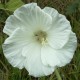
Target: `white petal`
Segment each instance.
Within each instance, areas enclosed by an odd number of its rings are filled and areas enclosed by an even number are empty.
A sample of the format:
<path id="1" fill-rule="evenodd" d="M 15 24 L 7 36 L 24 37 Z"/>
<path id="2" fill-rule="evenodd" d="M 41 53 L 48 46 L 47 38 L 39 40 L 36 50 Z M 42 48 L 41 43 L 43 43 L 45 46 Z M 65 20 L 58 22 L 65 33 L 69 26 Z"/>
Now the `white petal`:
<path id="1" fill-rule="evenodd" d="M 26 57 L 22 56 L 22 53 L 23 47 L 32 42 L 31 40 L 27 35 L 26 33 L 25 35 L 25 31 L 20 30 L 22 29 L 17 28 L 10 36 L 10 37 L 6 39 L 3 45 L 3 51 L 5 56 L 11 64 L 15 67 L 21 68 L 20 69 L 24 67 L 24 61 Z M 27 38 L 26 39 L 26 37 L 27 37 Z"/>
<path id="2" fill-rule="evenodd" d="M 49 66 L 55 67 L 56 66 L 59 64 L 60 64 L 60 62 L 56 55 L 57 51 L 56 53 L 56 50 L 52 49 L 49 45 L 46 45 L 42 47 L 41 52 L 41 58 L 44 65 Z"/>
<path id="3" fill-rule="evenodd" d="M 56 18 L 59 14 L 57 10 L 53 8 L 49 7 L 46 7 L 42 10 L 51 16 L 54 21 L 56 20 Z"/>
<path id="4" fill-rule="evenodd" d="M 66 18 L 64 15 L 58 13 L 55 9 L 47 7 L 46 6 L 43 10 L 49 14 L 52 18 L 52 27 L 49 29 L 48 34 L 48 39 L 47 37 L 48 42 L 53 48 L 58 49 L 62 48 L 67 42 L 68 41 L 71 29 L 70 23 Z"/>
<path id="5" fill-rule="evenodd" d="M 29 28 L 28 27 L 32 30 L 41 30 L 39 29 L 44 30 L 48 30 L 46 29 L 50 28 L 50 24 L 52 23 L 52 19 L 51 16 L 46 13 L 42 10 L 41 11 L 40 7 L 38 7 L 36 3 L 32 3 L 24 5 L 15 11 L 14 14 L 18 19 L 22 20 L 22 22 L 26 25 L 25 28 Z"/>
<path id="6" fill-rule="evenodd" d="M 71 59 L 72 59 L 76 49 L 77 45 L 77 39 L 75 33 L 71 32 L 70 36 L 68 41 L 65 45 L 61 50 L 57 50 L 57 53 L 56 54 L 59 59 L 61 63 L 59 66 L 61 67 L 62 66 L 67 65 L 65 64 L 70 63 Z"/>
<path id="7" fill-rule="evenodd" d="M 27 57 L 24 65 L 25 65 L 25 67 L 28 71 L 30 76 L 31 75 L 35 77 L 38 77 L 48 75 L 50 75 L 54 70 L 55 69 L 47 66 L 44 66 L 41 61 L 41 46 L 37 44 L 33 43 L 32 45 L 32 49 L 31 47 L 29 51 L 28 50 L 27 52 L 25 47 L 26 57 Z"/>
<path id="8" fill-rule="evenodd" d="M 22 69 L 24 67 L 24 63 L 25 57 L 24 58 L 21 54 L 22 48 L 20 45 L 12 44 L 8 44 L 10 45 L 7 44 L 5 45 L 3 45 L 3 51 L 5 56 L 10 64 L 14 67 L 19 67 L 17 68 Z M 13 46 L 14 45 L 16 46 Z"/>
<path id="9" fill-rule="evenodd" d="M 25 26 L 23 23 L 21 23 L 23 22 L 18 19 L 13 15 L 11 15 L 11 17 L 10 15 L 6 21 L 6 23 L 4 27 L 3 32 L 7 34 L 7 35 L 11 35 L 13 31 L 17 28 L 21 28 Z"/>
<path id="10" fill-rule="evenodd" d="M 41 58 L 44 65 L 48 65 L 52 67 L 60 66 L 58 67 L 60 67 L 65 65 L 70 62 L 74 54 L 76 48 L 77 42 L 77 40 L 75 34 L 71 32 L 70 37 L 68 41 L 65 46 L 61 49 L 55 49 L 49 46 L 50 45 L 46 46 L 43 46 L 43 47 L 41 51 Z"/>
<path id="11" fill-rule="evenodd" d="M 32 38 L 33 34 L 33 33 L 28 31 L 22 30 L 20 28 L 16 28 L 18 29 L 15 29 L 13 33 L 5 40 L 4 44 L 8 44 L 16 42 L 14 43 L 18 42 L 19 43 L 26 43 L 26 45 L 29 41 L 29 43 L 33 41 L 33 36 Z"/>

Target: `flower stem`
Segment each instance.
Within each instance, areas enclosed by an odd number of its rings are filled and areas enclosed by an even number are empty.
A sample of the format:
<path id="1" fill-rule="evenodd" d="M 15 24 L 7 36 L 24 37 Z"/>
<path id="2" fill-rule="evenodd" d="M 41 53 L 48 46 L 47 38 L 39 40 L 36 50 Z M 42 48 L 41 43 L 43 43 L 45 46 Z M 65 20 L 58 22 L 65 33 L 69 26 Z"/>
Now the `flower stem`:
<path id="1" fill-rule="evenodd" d="M 56 76 L 58 80 L 62 80 L 62 79 L 59 73 L 58 69 L 56 69 L 55 72 Z"/>

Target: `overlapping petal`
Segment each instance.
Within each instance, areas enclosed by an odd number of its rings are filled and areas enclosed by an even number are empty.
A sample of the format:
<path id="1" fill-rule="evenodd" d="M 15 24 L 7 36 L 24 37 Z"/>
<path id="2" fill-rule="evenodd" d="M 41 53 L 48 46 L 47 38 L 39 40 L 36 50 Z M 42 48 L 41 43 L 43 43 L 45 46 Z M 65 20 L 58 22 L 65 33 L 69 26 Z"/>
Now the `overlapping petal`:
<path id="1" fill-rule="evenodd" d="M 66 43 L 62 49 L 55 49 L 50 46 L 43 46 L 41 52 L 41 58 L 44 65 L 48 65 L 52 67 L 53 65 L 53 67 L 57 66 L 61 66 L 60 67 L 65 65 L 70 62 L 72 58 L 75 51 L 77 45 L 77 41 L 75 33 L 71 32 L 71 34 L 70 34 L 68 42 Z"/>
<path id="2" fill-rule="evenodd" d="M 6 39 L 3 45 L 3 48 L 4 54 L 8 60 L 12 65 L 12 66 L 17 67 L 21 69 L 24 67 L 28 70 L 30 76 L 31 75 L 32 75 L 36 77 L 47 75 L 50 75 L 54 70 L 54 68 L 45 66 L 46 65 L 43 65 L 40 57 L 41 55 L 41 45 L 34 41 L 36 40 L 32 39 L 31 40 L 32 36 L 30 37 L 29 33 L 28 36 L 25 31 L 20 29 L 21 28 L 17 28 L 10 36 L 10 37 Z"/>
<path id="3" fill-rule="evenodd" d="M 9 35 L 18 27 L 25 29 L 23 28 L 25 28 L 29 30 L 30 28 L 32 31 L 41 30 L 46 30 L 50 28 L 50 24 L 52 23 L 52 19 L 51 16 L 46 13 L 39 8 L 41 7 L 38 7 L 36 3 L 30 3 L 32 4 L 28 4 L 24 5 L 16 10 L 15 12 L 14 10 L 14 14 L 9 17 L 6 21 L 6 24 L 3 30 L 3 32 Z"/>
<path id="4" fill-rule="evenodd" d="M 26 25 L 22 24 L 22 22 L 13 15 L 11 15 L 11 17 L 10 15 L 6 21 L 5 28 L 4 26 L 3 32 L 7 34 L 7 35 L 11 35 L 12 33 L 12 31 L 13 33 L 16 28 L 24 27 Z"/>
<path id="5" fill-rule="evenodd" d="M 18 28 L 9 36 L 11 37 L 8 37 L 5 41 L 3 45 L 3 50 L 4 54 L 10 63 L 15 67 L 19 67 L 20 69 L 24 67 L 24 62 L 25 58 L 26 57 L 22 56 L 22 52 L 23 48 L 24 47 L 30 43 L 31 43 L 33 39 L 31 39 L 30 34 L 28 37 L 27 35 L 24 30 L 23 32 L 22 30 Z M 23 37 L 23 35 L 24 35 L 24 36 Z"/>
<path id="6" fill-rule="evenodd" d="M 68 42 L 66 43 L 62 49 L 56 51 L 58 52 L 56 54 L 61 63 L 59 66 L 60 66 L 60 67 L 65 65 L 69 63 L 70 63 L 71 59 L 72 59 L 76 49 L 77 45 L 77 39 L 75 33 L 74 33 L 71 31 Z"/>
<path id="7" fill-rule="evenodd" d="M 68 41 L 71 29 L 70 23 L 66 18 L 64 15 L 58 13 L 57 10 L 56 10 L 52 8 L 46 7 L 42 10 L 49 14 L 52 18 L 52 27 L 49 29 L 48 34 L 48 39 L 47 37 L 48 42 L 53 48 L 58 49 L 62 48 L 67 42 Z"/>
<path id="8" fill-rule="evenodd" d="M 25 25 L 26 25 L 25 28 L 29 28 L 33 30 L 41 30 L 39 29 L 44 30 L 48 30 L 46 29 L 50 28 L 50 24 L 52 23 L 52 17 L 43 11 L 42 11 L 40 7 L 38 7 L 36 3 L 30 3 L 32 4 L 28 4 L 21 7 L 14 12 L 14 15 L 21 20 L 22 20 Z"/>
<path id="9" fill-rule="evenodd" d="M 26 56 L 25 64 L 25 68 L 28 70 L 30 76 L 31 75 L 37 77 L 43 76 L 47 75 L 46 76 L 51 74 L 54 70 L 54 68 L 52 67 L 46 66 L 42 63 L 41 59 L 40 55 L 41 57 L 41 46 L 37 44 L 33 43 L 33 45 L 32 43 L 29 51 L 26 51 L 26 47 L 25 50 L 24 49 Z"/>

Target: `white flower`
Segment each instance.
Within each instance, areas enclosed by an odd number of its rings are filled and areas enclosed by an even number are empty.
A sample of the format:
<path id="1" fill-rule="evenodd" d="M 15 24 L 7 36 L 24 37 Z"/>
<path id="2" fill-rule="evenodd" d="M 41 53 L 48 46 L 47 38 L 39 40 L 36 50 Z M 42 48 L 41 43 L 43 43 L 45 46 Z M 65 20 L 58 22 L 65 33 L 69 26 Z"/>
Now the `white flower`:
<path id="1" fill-rule="evenodd" d="M 14 14 L 9 17 L 6 21 L 5 28 L 4 26 L 3 32 L 10 36 L 5 40 L 5 41 L 3 45 L 3 51 L 5 56 L 12 65 L 12 66 L 17 67 L 21 69 L 25 67 L 29 73 L 29 75 L 31 75 L 37 77 L 43 76 L 51 74 L 54 70 L 56 66 L 59 67 L 63 66 L 70 62 L 74 54 L 74 52 L 76 48 L 77 41 L 75 33 L 72 32 L 71 28 L 70 23 L 66 18 L 64 15 L 58 13 L 58 11 L 53 8 L 47 7 L 46 7 L 43 9 L 42 9 L 35 3 L 32 3 L 24 5 L 23 6 L 19 8 L 15 11 L 14 10 Z"/>

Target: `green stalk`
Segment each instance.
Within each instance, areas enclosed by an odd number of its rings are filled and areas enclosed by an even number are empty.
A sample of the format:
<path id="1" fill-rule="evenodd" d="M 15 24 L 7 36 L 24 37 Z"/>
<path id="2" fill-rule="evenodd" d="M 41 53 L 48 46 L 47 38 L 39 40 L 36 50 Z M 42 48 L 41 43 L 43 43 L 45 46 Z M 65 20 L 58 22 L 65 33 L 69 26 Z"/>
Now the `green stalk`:
<path id="1" fill-rule="evenodd" d="M 62 79 L 58 71 L 58 69 L 56 69 L 55 72 L 56 76 L 58 80 L 62 80 Z"/>

